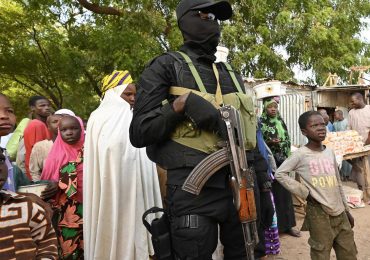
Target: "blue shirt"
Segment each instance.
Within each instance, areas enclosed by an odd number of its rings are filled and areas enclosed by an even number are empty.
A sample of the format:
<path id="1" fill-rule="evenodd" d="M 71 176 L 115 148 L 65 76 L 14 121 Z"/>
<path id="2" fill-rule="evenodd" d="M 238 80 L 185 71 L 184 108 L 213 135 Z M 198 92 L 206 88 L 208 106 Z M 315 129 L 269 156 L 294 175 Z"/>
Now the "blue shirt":
<path id="1" fill-rule="evenodd" d="M 327 125 L 327 128 L 329 132 L 335 132 L 335 129 L 332 123 L 329 121 Z"/>
<path id="2" fill-rule="evenodd" d="M 343 119 L 342 121 L 337 121 L 333 123 L 334 127 L 336 132 L 342 131 L 346 131 L 348 126 L 348 122 L 347 119 Z"/>

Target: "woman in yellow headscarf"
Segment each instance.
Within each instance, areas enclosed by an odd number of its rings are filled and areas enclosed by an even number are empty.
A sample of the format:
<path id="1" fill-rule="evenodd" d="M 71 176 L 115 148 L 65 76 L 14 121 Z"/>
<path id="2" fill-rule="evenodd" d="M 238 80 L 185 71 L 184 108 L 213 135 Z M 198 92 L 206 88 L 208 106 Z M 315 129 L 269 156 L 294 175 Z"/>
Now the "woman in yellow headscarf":
<path id="1" fill-rule="evenodd" d="M 132 107 L 136 90 L 128 71 L 115 71 L 103 79 L 102 92 L 104 96 L 100 105 L 90 116 L 87 126 L 85 146 L 84 174 L 84 225 L 85 259 L 106 259 L 137 260 L 148 259 L 153 253 L 148 233 L 141 221 L 141 217 L 146 210 L 154 206 L 162 207 L 159 185 L 155 165 L 147 157 L 145 149 L 137 149 L 132 146 L 129 139 L 129 128 L 132 118 Z"/>

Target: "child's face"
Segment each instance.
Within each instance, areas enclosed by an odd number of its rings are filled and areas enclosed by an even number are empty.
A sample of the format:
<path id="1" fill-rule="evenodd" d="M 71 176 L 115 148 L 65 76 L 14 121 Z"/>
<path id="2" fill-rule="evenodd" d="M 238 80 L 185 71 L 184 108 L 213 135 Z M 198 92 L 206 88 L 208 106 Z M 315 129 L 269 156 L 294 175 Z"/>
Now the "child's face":
<path id="1" fill-rule="evenodd" d="M 335 112 L 334 115 L 334 119 L 337 120 L 342 120 L 343 119 L 343 115 L 339 112 Z"/>
<path id="2" fill-rule="evenodd" d="M 49 131 L 55 135 L 57 135 L 58 131 L 58 127 L 60 119 L 64 116 L 61 115 L 50 115 L 47 119 L 47 124 Z"/>
<path id="3" fill-rule="evenodd" d="M 305 129 L 302 129 L 302 133 L 310 140 L 317 141 L 321 142 L 325 140 L 326 134 L 326 125 L 324 119 L 321 115 L 312 115 L 308 120 Z"/>
<path id="4" fill-rule="evenodd" d="M 5 157 L 1 148 L 0 150 L 0 189 L 2 189 L 2 188 L 6 182 L 8 177 L 8 169 L 5 161 Z"/>
<path id="5" fill-rule="evenodd" d="M 5 136 L 12 132 L 14 128 L 16 122 L 16 118 L 14 112 L 14 111 L 10 102 L 6 97 L 0 95 L 0 136 Z"/>
<path id="6" fill-rule="evenodd" d="M 59 125 L 60 134 L 63 141 L 69 144 L 74 144 L 78 142 L 81 136 L 81 127 L 79 122 L 76 117 L 69 116 L 65 116 L 60 120 Z"/>

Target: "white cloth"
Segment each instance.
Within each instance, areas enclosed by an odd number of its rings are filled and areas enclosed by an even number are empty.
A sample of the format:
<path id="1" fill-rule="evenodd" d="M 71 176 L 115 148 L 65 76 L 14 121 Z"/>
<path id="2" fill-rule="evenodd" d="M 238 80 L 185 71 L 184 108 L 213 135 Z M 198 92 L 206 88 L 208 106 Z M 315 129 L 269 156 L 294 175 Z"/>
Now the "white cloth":
<path id="1" fill-rule="evenodd" d="M 366 142 L 370 129 L 370 105 L 366 105 L 364 108 L 358 109 L 354 109 L 350 110 L 348 118 L 348 128 L 352 130 L 355 130 L 362 136 L 364 144 Z"/>
<path id="2" fill-rule="evenodd" d="M 72 110 L 66 109 L 60 109 L 56 111 L 55 114 L 58 115 L 65 115 L 76 116 L 75 114 Z"/>
<path id="3" fill-rule="evenodd" d="M 8 142 L 13 134 L 14 133 L 9 133 L 8 135 L 4 136 L 3 135 L 0 139 L 0 147 L 5 149 Z"/>
<path id="4" fill-rule="evenodd" d="M 83 203 L 84 233 L 84 245 L 85 259 L 116 260 L 142 260 L 149 259 L 149 254 L 153 254 L 152 247 L 149 234 L 142 223 L 142 216 L 144 211 L 154 206 L 162 207 L 158 177 L 155 165 L 148 159 L 145 149 L 137 149 L 132 146 L 129 139 L 129 126 L 132 119 L 132 112 L 128 103 L 119 97 L 118 93 L 112 89 L 107 91 L 101 104 L 91 115 L 87 126 L 84 155 L 84 199 Z M 151 222 L 149 216 L 147 221 Z"/>

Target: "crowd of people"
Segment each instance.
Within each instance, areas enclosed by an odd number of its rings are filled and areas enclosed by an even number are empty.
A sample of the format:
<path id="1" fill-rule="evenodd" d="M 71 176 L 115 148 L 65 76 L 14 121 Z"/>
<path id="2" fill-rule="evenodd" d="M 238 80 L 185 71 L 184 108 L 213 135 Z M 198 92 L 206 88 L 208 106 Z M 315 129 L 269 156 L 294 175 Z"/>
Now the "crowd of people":
<path id="1" fill-rule="evenodd" d="M 154 206 L 163 206 L 155 164 L 148 159 L 144 149 L 133 148 L 129 140 L 129 130 L 136 87 L 132 83 L 131 75 L 126 71 L 114 71 L 102 84 L 103 99 L 99 107 L 91 114 L 86 132 L 82 120 L 69 109 L 63 109 L 53 112 L 49 100 L 41 96 L 32 96 L 29 102 L 33 117 L 29 120 L 23 119 L 15 129 L 16 120 L 13 107 L 6 95 L 0 94 L 1 121 L 0 128 L 0 136 L 11 136 L 1 149 L 1 187 L 6 188 L 1 191 L 1 215 L 2 220 L 0 235 L 1 241 L 9 239 L 9 243 L 2 244 L 1 249 L 10 250 L 5 254 L 0 250 L 1 259 L 85 259 L 145 259 L 154 254 L 149 235 L 141 221 L 141 217 L 146 210 Z M 18 188 L 36 186 L 45 185 L 44 189 L 39 197 L 30 193 L 17 193 Z M 4 220 L 12 216 L 11 211 L 20 210 L 16 217 L 8 221 Z M 17 148 L 12 160 L 7 148 Z M 17 243 L 24 240 L 30 243 Z M 21 207 L 22 203 L 26 203 L 26 207 Z M 9 248 L 14 243 L 15 247 Z"/>
<path id="2" fill-rule="evenodd" d="M 231 5 L 226 1 L 196 0 L 181 0 L 176 10 L 178 25 L 185 41 L 178 52 L 168 52 L 153 59 L 143 72 L 135 85 L 129 71 L 114 71 L 103 79 L 101 86 L 102 97 L 100 105 L 89 117 L 86 130 L 82 119 L 71 110 L 64 108 L 54 112 L 50 101 L 42 96 L 34 96 L 29 99 L 30 116 L 21 120 L 17 125 L 12 104 L 4 94 L 0 94 L 0 134 L 3 147 L 0 152 L 0 198 L 0 259 L 121 259 L 130 260 L 159 259 L 164 250 L 170 247 L 173 260 L 194 260 L 211 259 L 220 240 L 224 259 L 247 259 L 245 236 L 234 201 L 230 180 L 230 170 L 228 166 L 219 169 L 205 184 L 199 195 L 194 195 L 182 190 L 182 186 L 194 168 L 206 157 L 219 149 L 219 140 L 227 139 L 218 108 L 224 105 L 232 105 L 241 111 L 242 119 L 251 122 L 246 137 L 248 166 L 253 169 L 254 193 L 257 215 L 256 224 L 259 242 L 255 244 L 254 259 L 280 254 L 279 234 L 286 233 L 295 237 L 302 236 L 296 227 L 292 194 L 308 201 L 303 229 L 310 232 L 311 259 L 329 259 L 331 248 L 335 250 L 338 259 L 356 259 L 357 252 L 352 229 L 354 222 L 345 199 L 334 154 L 322 144 L 327 131 L 357 130 L 363 137 L 365 144 L 370 144 L 370 114 L 360 93 L 353 94 L 351 100 L 352 109 L 347 120 L 340 109 L 334 112 L 335 123 L 331 124 L 326 109 L 306 112 L 299 117 L 299 127 L 309 142 L 292 154 L 290 138 L 286 125 L 279 112 L 279 97 L 268 97 L 263 100 L 263 111 L 261 117 L 256 117 L 251 96 L 245 94 L 242 77 L 228 63 L 215 63 L 215 54 L 221 31 L 219 21 L 228 20 L 232 14 Z M 153 207 L 164 208 L 168 219 L 168 235 L 172 243 L 154 248 L 148 231 L 142 222 L 143 213 Z M 45 187 L 40 196 L 18 192 L 18 188 L 24 186 Z M 354 162 L 352 168 L 359 186 L 364 185 L 359 163 Z M 334 178 L 332 184 L 324 188 L 315 184 L 314 179 L 320 177 Z M 158 168 L 166 169 L 166 189 L 159 185 L 164 181 L 158 178 Z M 291 171 L 300 177 L 300 182 L 290 176 Z M 150 224 L 156 216 L 151 214 L 146 219 Z"/>

